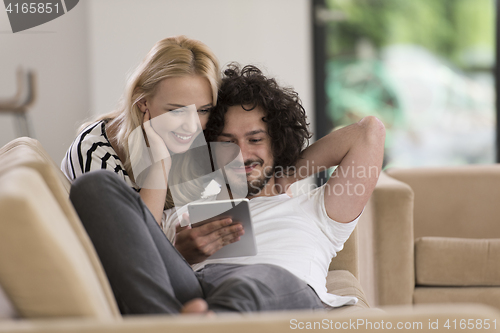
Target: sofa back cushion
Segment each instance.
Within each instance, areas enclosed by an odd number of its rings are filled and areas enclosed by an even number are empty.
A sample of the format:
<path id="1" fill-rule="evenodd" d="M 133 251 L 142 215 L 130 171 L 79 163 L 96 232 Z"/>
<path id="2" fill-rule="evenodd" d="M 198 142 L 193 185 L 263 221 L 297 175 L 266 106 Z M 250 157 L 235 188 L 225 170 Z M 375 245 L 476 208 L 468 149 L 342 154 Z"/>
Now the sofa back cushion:
<path id="1" fill-rule="evenodd" d="M 56 194 L 56 198 L 59 202 L 58 193 L 62 188 L 63 198 L 68 196 L 71 185 L 70 181 L 66 177 L 59 168 L 52 160 L 40 143 L 34 139 L 26 137 L 20 137 L 8 143 L 0 149 L 0 158 L 2 162 L 0 165 L 0 171 L 7 170 L 23 165 L 34 169 L 42 175 L 50 189 Z M 64 199 L 60 201 L 68 201 Z"/>
<path id="2" fill-rule="evenodd" d="M 106 297 L 101 284 L 86 250 L 42 177 L 35 170 L 25 167 L 20 167 L 0 173 L 0 283 L 8 297 L 23 318 L 64 317 L 87 317 L 103 319 L 112 319 L 115 314 Z"/>
<path id="3" fill-rule="evenodd" d="M 79 243 L 85 251 L 96 276 L 101 285 L 101 289 L 110 308 L 115 317 L 119 317 L 120 314 L 106 276 L 92 244 L 79 219 L 68 197 L 69 190 L 71 185 L 69 181 L 50 157 L 38 141 L 34 139 L 24 137 L 13 140 L 0 149 L 0 175 L 11 170 L 21 167 L 27 167 L 35 171 L 42 177 L 44 182 L 63 214 L 68 224 L 73 230 Z"/>
<path id="4" fill-rule="evenodd" d="M 497 223 L 500 212 L 498 201 L 500 197 L 500 165 L 469 165 L 456 167 L 436 167 L 401 169 L 391 169 L 387 171 L 390 176 L 409 185 L 414 192 L 414 239 L 425 236 L 466 238 L 500 238 L 500 223 Z"/>
<path id="5" fill-rule="evenodd" d="M 500 239 L 474 239 L 443 237 L 423 237 L 415 240 L 415 262 L 416 284 L 430 286 L 443 286 L 447 287 L 458 286 L 493 286 L 500 287 Z"/>

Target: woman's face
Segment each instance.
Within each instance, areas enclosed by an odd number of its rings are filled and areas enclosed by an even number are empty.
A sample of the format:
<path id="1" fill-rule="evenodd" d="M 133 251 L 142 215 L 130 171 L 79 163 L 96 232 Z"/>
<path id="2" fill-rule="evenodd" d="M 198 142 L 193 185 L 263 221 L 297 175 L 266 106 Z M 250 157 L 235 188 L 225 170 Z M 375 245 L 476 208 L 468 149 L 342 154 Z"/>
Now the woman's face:
<path id="1" fill-rule="evenodd" d="M 144 112 L 148 109 L 151 117 L 151 124 L 157 133 L 161 136 L 167 147 L 173 153 L 181 153 L 189 149 L 197 135 L 200 134 L 206 125 L 212 105 L 212 90 L 208 80 L 200 76 L 193 75 L 165 79 L 160 82 L 154 95 L 139 103 L 140 110 Z"/>

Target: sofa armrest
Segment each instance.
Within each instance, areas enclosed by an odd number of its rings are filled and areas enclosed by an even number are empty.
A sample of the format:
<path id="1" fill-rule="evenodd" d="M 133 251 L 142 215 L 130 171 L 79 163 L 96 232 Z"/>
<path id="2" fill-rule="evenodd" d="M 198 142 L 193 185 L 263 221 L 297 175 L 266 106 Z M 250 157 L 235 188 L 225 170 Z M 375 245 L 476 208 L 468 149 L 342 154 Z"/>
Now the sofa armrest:
<path id="1" fill-rule="evenodd" d="M 384 311 L 365 309 L 354 312 L 349 312 L 333 310 L 326 312 L 308 312 L 304 311 L 244 314 L 225 314 L 211 317 L 193 316 L 137 316 L 125 318 L 120 321 L 103 321 L 76 319 L 72 320 L 34 320 L 8 321 L 0 322 L 0 333 L 64 333 L 68 332 L 77 333 L 161 333 L 165 332 L 200 333 L 230 333 L 234 332 L 245 333 L 274 333 L 289 332 L 294 330 L 301 331 L 321 330 L 330 331 L 341 331 L 353 329 L 357 332 L 372 332 L 385 331 L 390 329 L 407 332 L 426 332 L 432 325 L 432 332 L 452 332 L 455 324 L 458 330 L 461 323 L 476 322 L 480 319 L 482 324 L 487 322 L 490 328 L 484 331 L 491 332 L 499 332 L 500 313 L 496 309 L 482 305 L 474 304 L 449 304 L 444 306 L 430 305 L 411 307 L 389 308 Z M 444 327 L 447 322 L 452 329 Z M 496 328 L 493 324 L 496 319 Z"/>
<path id="2" fill-rule="evenodd" d="M 326 286 L 329 293 L 341 296 L 354 296 L 358 298 L 358 302 L 354 307 L 358 309 L 370 308 L 364 292 L 358 280 L 353 276 L 351 272 L 344 270 L 333 270 L 328 273 Z"/>
<path id="3" fill-rule="evenodd" d="M 358 228 L 356 227 L 347 241 L 345 242 L 344 247 L 341 251 L 337 253 L 337 256 L 333 258 L 331 262 L 329 267 L 329 271 L 336 270 L 342 270 L 349 271 L 357 280 L 359 277 L 359 268 L 358 261 L 359 263 L 358 246 Z"/>
<path id="4" fill-rule="evenodd" d="M 414 285 L 414 254 L 413 221 L 413 207 L 414 197 L 412 189 L 404 183 L 394 179 L 382 172 L 376 187 L 362 217 L 359 224 L 360 264 L 360 282 L 367 295 L 368 301 L 374 306 L 412 304 Z"/>

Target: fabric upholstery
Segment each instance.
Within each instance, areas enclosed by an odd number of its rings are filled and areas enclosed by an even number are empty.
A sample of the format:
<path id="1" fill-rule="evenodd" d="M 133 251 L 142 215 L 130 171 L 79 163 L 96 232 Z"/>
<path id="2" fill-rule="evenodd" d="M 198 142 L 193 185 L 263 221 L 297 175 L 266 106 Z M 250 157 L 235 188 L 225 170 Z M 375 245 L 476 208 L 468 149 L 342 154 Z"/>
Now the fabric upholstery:
<path id="1" fill-rule="evenodd" d="M 480 303 L 500 309 L 500 287 L 459 287 L 461 288 L 453 287 L 416 287 L 414 294 L 414 304 L 428 304 L 432 303 L 436 304 L 459 303 Z"/>
<path id="2" fill-rule="evenodd" d="M 114 316 L 119 317 L 120 314 L 106 276 L 92 244 L 68 198 L 70 182 L 55 164 L 41 145 L 37 140 L 25 137 L 21 137 L 10 142 L 6 145 L 0 148 L 0 175 L 5 172 L 21 167 L 27 167 L 35 171 L 40 175 L 56 201 L 66 218 L 68 223 L 73 229 L 88 257 L 97 277 L 100 281 L 101 289 Z"/>
<path id="3" fill-rule="evenodd" d="M 360 308 L 368 308 L 370 307 L 366 299 L 362 288 L 357 279 L 355 279 L 352 273 L 348 271 L 344 270 L 333 270 L 335 271 L 330 271 L 327 277 L 327 290 L 332 293 L 342 296 L 356 296 L 358 300 L 357 304 L 351 307 Z"/>
<path id="4" fill-rule="evenodd" d="M 372 227 L 370 251 L 360 250 L 360 263 L 367 264 L 367 257 L 373 259 L 373 277 L 376 288 L 374 306 L 387 305 L 450 302 L 479 302 L 500 308 L 500 304 L 494 299 L 500 299 L 497 291 L 499 271 L 497 248 L 500 237 L 500 225 L 498 221 L 500 206 L 497 202 L 500 195 L 500 164 L 490 165 L 471 165 L 455 167 L 434 167 L 403 169 L 391 169 L 382 174 L 370 202 L 372 213 L 368 222 Z M 390 187 L 398 184 L 400 196 L 389 191 L 384 197 L 380 195 Z M 361 234 L 360 244 L 370 244 L 365 240 L 366 235 Z M 391 220 L 396 217 L 405 223 L 398 224 Z M 362 273 L 360 283 L 366 290 Z M 403 186 L 412 194 L 404 194 Z M 372 253 L 372 257 L 367 256 L 365 252 Z"/>
<path id="5" fill-rule="evenodd" d="M 279 312 L 242 315 L 220 315 L 210 318 L 199 316 L 185 316 L 169 317 L 165 316 L 133 317 L 125 318 L 121 321 L 113 324 L 87 320 L 47 321 L 34 320 L 17 322 L 0 323 L 0 333 L 21 333 L 150 333 L 166 332 L 173 333 L 256 333 L 275 333 L 299 331 L 304 332 L 311 332 L 316 324 L 315 331 L 334 332 L 350 331 L 355 332 L 377 332 L 392 331 L 380 328 L 383 321 L 385 327 L 391 326 L 393 331 L 410 332 L 433 332 L 437 333 L 448 332 L 499 332 L 500 313 L 489 307 L 467 304 L 459 305 L 431 305 L 411 307 L 383 308 L 384 312 L 371 309 L 363 309 L 355 312 L 334 310 L 327 312 Z M 460 322 L 475 321 L 479 319 L 482 323 L 488 321 L 491 329 L 460 330 Z M 440 323 L 436 329 L 429 330 L 429 323 Z M 451 329 L 443 326 L 447 321 L 451 322 Z M 498 324 L 496 330 L 491 327 L 493 320 Z M 352 322 L 360 325 L 349 328 Z M 456 330 L 453 326 L 453 322 L 458 323 Z M 398 324 L 403 325 L 400 329 L 396 329 Z M 305 325 L 310 325 L 311 329 L 307 329 Z M 322 327 L 325 322 L 327 326 Z"/>
<path id="6" fill-rule="evenodd" d="M 497 223 L 500 212 L 498 201 L 500 197 L 500 165 L 471 165 L 459 167 L 444 167 L 401 169 L 391 169 L 387 171 L 388 175 L 409 185 L 415 193 L 414 206 L 414 233 L 416 239 L 425 236 L 467 238 L 500 238 L 500 223 Z"/>
<path id="7" fill-rule="evenodd" d="M 0 149 L 0 155 L 2 162 L 0 165 L 0 170 L 9 170 L 21 165 L 28 166 L 37 170 L 44 178 L 48 185 L 51 189 L 62 186 L 64 192 L 69 193 L 71 184 L 64 174 L 59 170 L 59 166 L 55 164 L 40 143 L 34 139 L 26 137 L 21 137 L 11 141 L 1 148 Z M 46 174 L 50 174 L 50 176 L 46 176 Z"/>
<path id="8" fill-rule="evenodd" d="M 0 285 L 0 320 L 5 319 L 12 319 L 18 317 L 17 312 L 13 306 L 10 300 L 5 294 L 5 293 Z"/>
<path id="9" fill-rule="evenodd" d="M 415 240 L 415 251 L 416 285 L 439 286 L 496 286 L 500 287 L 500 239 L 476 239 L 433 237 L 425 237 Z"/>
<path id="10" fill-rule="evenodd" d="M 388 176 L 382 171 L 376 186 L 358 226 L 359 230 L 360 258 L 360 282 L 367 294 L 374 297 L 369 300 L 372 306 L 407 304 L 411 304 L 414 286 L 413 243 L 413 191 L 409 186 Z"/>
<path id="11" fill-rule="evenodd" d="M 358 260 L 359 262 L 358 253 L 358 228 L 356 227 L 350 236 L 348 240 L 344 243 L 344 247 L 341 251 L 337 253 L 337 256 L 333 258 L 330 264 L 329 271 L 336 270 L 346 270 L 352 273 L 352 274 L 356 279 L 359 277 L 359 273 Z"/>
<path id="12" fill-rule="evenodd" d="M 36 171 L 23 167 L 0 173 L 0 237 L 0 282 L 11 301 L 23 318 L 60 317 L 80 317 L 111 318 L 113 314 L 85 250 L 81 245 L 77 237 L 44 181 Z"/>

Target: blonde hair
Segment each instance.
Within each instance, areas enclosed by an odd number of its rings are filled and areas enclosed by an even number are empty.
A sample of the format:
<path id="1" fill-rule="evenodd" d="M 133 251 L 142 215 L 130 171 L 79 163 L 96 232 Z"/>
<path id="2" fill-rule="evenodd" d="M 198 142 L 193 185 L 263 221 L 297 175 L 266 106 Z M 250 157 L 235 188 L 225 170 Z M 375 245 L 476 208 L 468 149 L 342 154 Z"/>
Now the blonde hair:
<path id="1" fill-rule="evenodd" d="M 114 138 L 117 145 L 121 147 L 125 158 L 122 162 L 127 172 L 132 176 L 128 139 L 133 130 L 140 126 L 142 122 L 142 113 L 137 104 L 141 99 L 153 96 L 159 83 L 166 78 L 193 75 L 197 75 L 207 78 L 212 88 L 213 105 L 216 105 L 218 88 L 220 83 L 220 72 L 217 58 L 207 46 L 199 41 L 182 36 L 175 36 L 163 39 L 157 42 L 128 79 L 124 94 L 121 99 L 119 106 L 116 110 L 96 118 L 93 122 L 105 119 L 111 121 L 108 123 L 118 129 Z M 82 128 L 90 123 L 86 123 Z"/>

